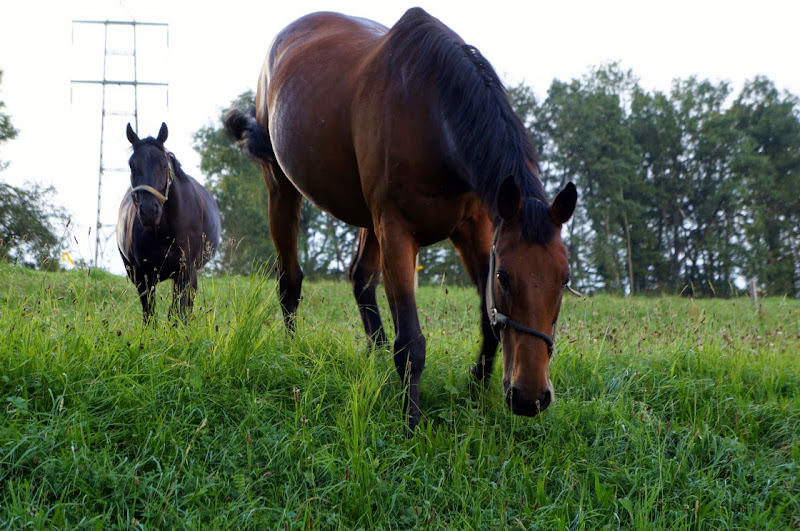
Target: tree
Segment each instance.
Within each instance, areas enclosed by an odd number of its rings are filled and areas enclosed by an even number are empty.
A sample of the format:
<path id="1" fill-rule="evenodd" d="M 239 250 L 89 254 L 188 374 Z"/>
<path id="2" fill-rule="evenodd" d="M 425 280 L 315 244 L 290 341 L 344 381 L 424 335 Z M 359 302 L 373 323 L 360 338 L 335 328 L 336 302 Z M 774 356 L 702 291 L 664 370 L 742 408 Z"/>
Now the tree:
<path id="1" fill-rule="evenodd" d="M 738 174 L 744 185 L 742 202 L 747 206 L 746 215 L 741 218 L 741 229 L 745 236 L 745 274 L 752 278 L 757 278 L 769 294 L 790 294 L 796 296 L 800 291 L 800 196 L 800 119 L 798 115 L 798 97 L 785 93 L 780 93 L 770 80 L 759 76 L 746 83 L 731 109 L 737 128 L 744 136 L 743 145 L 736 163 Z"/>
<path id="2" fill-rule="evenodd" d="M 52 186 L 48 187 L 33 183 L 28 183 L 23 187 L 17 187 L 0 182 L 0 258 L 30 267 L 42 269 L 57 269 L 59 265 L 57 254 L 62 239 L 55 230 L 56 224 L 67 224 L 67 216 L 63 209 L 53 204 L 51 200 L 56 191 Z"/>
<path id="3" fill-rule="evenodd" d="M 631 96 L 637 84 L 631 72 L 621 70 L 613 63 L 595 69 L 582 79 L 574 79 L 569 83 L 554 81 L 549 88 L 547 98 L 541 108 L 541 129 L 549 138 L 545 155 L 550 165 L 563 179 L 576 182 L 581 191 L 581 206 L 572 225 L 587 223 L 591 231 L 582 233 L 583 246 L 589 247 L 590 260 L 578 261 L 576 269 L 582 285 L 616 291 L 623 291 L 626 281 L 630 290 L 635 289 L 635 229 L 641 225 L 639 162 L 626 116 Z M 588 269 L 579 266 L 591 263 Z"/>
<path id="4" fill-rule="evenodd" d="M 731 116 L 723 108 L 731 92 L 729 85 L 724 82 L 717 84 L 690 78 L 686 81 L 674 83 L 672 93 L 675 106 L 680 112 L 683 134 L 684 155 L 682 162 L 687 193 L 683 231 L 685 236 L 684 249 L 685 263 L 682 282 L 692 294 L 715 294 L 719 290 L 724 293 L 729 291 L 738 272 L 736 267 L 737 241 L 735 226 L 735 214 L 741 207 L 739 196 L 740 184 L 732 172 L 732 165 L 741 136 L 736 130 Z"/>
<path id="5" fill-rule="evenodd" d="M 22 187 L 16 187 L 0 181 L 0 258 L 31 267 L 44 268 L 59 268 L 59 261 L 53 259 L 61 239 L 54 228 L 57 222 L 66 223 L 67 217 L 63 209 L 54 205 L 51 200 L 56 190 L 52 187 L 44 187 L 38 184 L 27 183 Z M 0 144 L 16 137 L 18 132 L 13 126 L 9 115 L 0 111 Z M 0 159 L 0 172 L 9 164 Z M 5 108 L 5 103 L 0 100 L 0 110 Z M 0 70 L 0 82 L 2 82 L 2 70 Z"/>
<path id="6" fill-rule="evenodd" d="M 18 132 L 13 126 L 9 115 L 2 111 L 5 107 L 5 103 L 0 99 L 0 144 L 1 144 L 16 137 Z M 9 164 L 0 159 L 0 172 Z M 0 85 L 2 85 L 3 71 L 0 69 Z"/>
<path id="7" fill-rule="evenodd" d="M 220 126 L 207 125 L 194 134 L 194 148 L 201 156 L 201 170 L 207 178 L 207 187 L 218 202 L 222 218 L 223 239 L 214 262 L 217 269 L 233 274 L 248 274 L 265 264 L 269 266 L 274 262 L 275 250 L 270 238 L 267 217 L 268 196 L 259 166 L 251 161 L 234 145 Z M 243 101 L 253 101 L 253 92 L 246 92 L 239 97 Z"/>
<path id="8" fill-rule="evenodd" d="M 731 174 L 731 164 L 737 143 L 733 122 L 722 108 L 731 91 L 727 83 L 715 84 L 693 78 L 685 80 L 675 80 L 669 94 L 637 92 L 632 100 L 630 124 L 641 159 L 643 176 L 648 192 L 641 197 L 649 233 L 647 255 L 650 265 L 645 278 L 640 277 L 640 290 L 663 290 L 674 292 L 686 290 L 690 293 L 716 293 L 717 285 L 724 293 L 729 290 L 735 275 L 735 232 L 733 228 L 736 204 L 736 183 Z"/>

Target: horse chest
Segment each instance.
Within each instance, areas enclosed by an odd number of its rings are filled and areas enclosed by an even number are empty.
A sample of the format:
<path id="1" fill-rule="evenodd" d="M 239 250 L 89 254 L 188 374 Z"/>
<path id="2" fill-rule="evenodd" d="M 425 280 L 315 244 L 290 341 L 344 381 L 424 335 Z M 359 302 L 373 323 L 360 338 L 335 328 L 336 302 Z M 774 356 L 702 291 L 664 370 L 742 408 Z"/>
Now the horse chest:
<path id="1" fill-rule="evenodd" d="M 180 241 L 172 234 L 156 230 L 145 230 L 133 241 L 134 261 L 140 267 L 146 269 L 174 269 L 187 254 L 185 242 Z"/>

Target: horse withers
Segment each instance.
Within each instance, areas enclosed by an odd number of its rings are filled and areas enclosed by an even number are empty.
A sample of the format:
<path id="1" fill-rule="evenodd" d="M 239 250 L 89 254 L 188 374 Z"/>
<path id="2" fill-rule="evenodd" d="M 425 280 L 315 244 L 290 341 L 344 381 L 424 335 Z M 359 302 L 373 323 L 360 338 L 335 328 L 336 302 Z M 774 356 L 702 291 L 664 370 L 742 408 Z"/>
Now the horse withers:
<path id="1" fill-rule="evenodd" d="M 131 185 L 121 202 L 116 232 L 118 248 L 128 275 L 138 291 L 145 322 L 152 321 L 155 305 L 155 287 L 161 281 L 173 279 L 173 296 L 169 314 L 171 318 L 176 312 L 184 321 L 191 312 L 197 285 L 197 272 L 213 255 L 219 242 L 221 229 L 219 209 L 215 200 L 201 184 L 183 171 L 177 158 L 163 146 L 169 133 L 166 124 L 162 123 L 158 136 L 140 139 L 128 123 L 126 133 L 134 151 L 129 160 Z"/>
<path id="2" fill-rule="evenodd" d="M 548 369 L 563 289 L 569 283 L 569 265 L 560 230 L 576 209 L 577 191 L 571 182 L 550 203 L 541 182 L 538 159 L 528 134 L 511 107 L 504 87 L 487 59 L 440 21 L 419 8 L 412 8 L 390 29 L 369 20 L 326 12 L 307 15 L 290 24 L 274 38 L 258 79 L 255 107 L 231 109 L 224 120 L 227 131 L 247 153 L 260 162 L 269 194 L 268 217 L 278 257 L 279 290 L 286 326 L 293 329 L 303 276 L 298 262 L 297 237 L 302 195 L 341 220 L 362 228 L 349 274 L 366 333 L 376 346 L 387 342 L 376 299 L 377 278 L 381 272 L 394 324 L 394 362 L 406 389 L 404 405 L 411 431 L 420 422 L 419 385 L 425 362 L 426 345 L 417 314 L 414 279 L 415 259 L 420 247 L 448 238 L 456 247 L 480 297 L 482 344 L 472 375 L 484 382 L 491 373 L 499 341 L 503 348 L 503 387 L 508 405 L 515 414 L 534 415 L 547 408 L 555 396 Z"/>

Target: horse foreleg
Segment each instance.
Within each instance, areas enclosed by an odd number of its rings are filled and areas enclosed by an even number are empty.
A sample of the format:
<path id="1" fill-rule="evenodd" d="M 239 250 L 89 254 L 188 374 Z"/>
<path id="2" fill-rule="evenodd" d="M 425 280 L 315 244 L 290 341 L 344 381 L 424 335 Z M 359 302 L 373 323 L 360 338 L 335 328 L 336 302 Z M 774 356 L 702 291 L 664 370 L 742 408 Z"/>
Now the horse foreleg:
<path id="1" fill-rule="evenodd" d="M 155 281 L 148 278 L 147 275 L 139 275 L 134 271 L 131 277 L 138 292 L 143 311 L 143 321 L 146 325 L 154 323 L 155 300 Z"/>
<path id="2" fill-rule="evenodd" d="M 181 272 L 174 280 L 173 285 L 172 303 L 170 307 L 169 318 L 172 319 L 176 313 L 180 319 L 184 322 L 192 312 L 193 308 L 194 296 L 197 289 L 197 279 L 196 272 L 190 275 Z"/>
<path id="3" fill-rule="evenodd" d="M 403 410 L 408 416 L 409 433 L 420 423 L 419 385 L 425 362 L 426 341 L 421 332 L 416 305 L 414 280 L 415 258 L 419 248 L 411 236 L 401 227 L 384 222 L 378 229 L 384 283 L 394 323 L 395 337 L 393 353 L 396 369 L 406 389 Z"/>
<path id="4" fill-rule="evenodd" d="M 481 212 L 474 217 L 467 219 L 454 233 L 451 237 L 451 241 L 459 252 L 463 263 L 470 277 L 477 288 L 480 300 L 479 306 L 482 338 L 481 350 L 471 372 L 477 381 L 489 382 L 498 345 L 498 341 L 492 329 L 486 307 L 486 291 L 492 233 L 491 224 L 485 213 Z"/>
<path id="5" fill-rule="evenodd" d="M 373 229 L 361 228 L 359 234 L 358 246 L 352 260 L 348 273 L 366 334 L 371 348 L 382 348 L 387 342 L 386 334 L 382 322 L 376 298 L 376 289 L 379 281 L 380 269 L 380 248 Z"/>
<path id="6" fill-rule="evenodd" d="M 300 194 L 277 165 L 273 164 L 269 166 L 263 165 L 264 176 L 269 195 L 268 214 L 271 236 L 277 252 L 276 270 L 279 284 L 279 296 L 285 324 L 289 331 L 293 332 L 295 328 L 294 317 L 299 305 L 303 276 L 302 270 L 299 266 L 297 244 L 302 198 Z"/>

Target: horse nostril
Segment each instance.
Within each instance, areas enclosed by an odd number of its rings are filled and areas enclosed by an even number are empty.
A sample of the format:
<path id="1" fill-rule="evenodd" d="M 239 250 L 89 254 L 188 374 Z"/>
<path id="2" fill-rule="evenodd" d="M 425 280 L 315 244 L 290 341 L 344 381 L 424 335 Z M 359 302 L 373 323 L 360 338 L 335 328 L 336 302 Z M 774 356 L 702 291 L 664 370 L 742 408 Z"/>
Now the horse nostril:
<path id="1" fill-rule="evenodd" d="M 546 389 L 538 401 L 537 399 L 537 404 L 540 410 L 540 411 L 545 409 L 551 404 L 552 400 L 552 392 L 548 389 L 547 391 Z"/>

